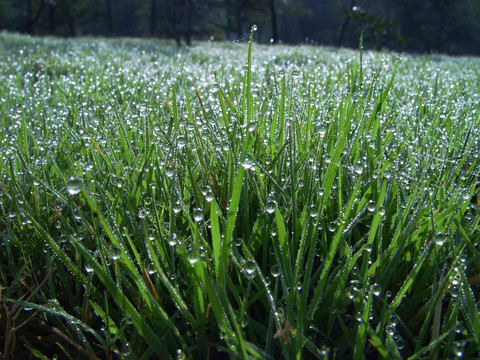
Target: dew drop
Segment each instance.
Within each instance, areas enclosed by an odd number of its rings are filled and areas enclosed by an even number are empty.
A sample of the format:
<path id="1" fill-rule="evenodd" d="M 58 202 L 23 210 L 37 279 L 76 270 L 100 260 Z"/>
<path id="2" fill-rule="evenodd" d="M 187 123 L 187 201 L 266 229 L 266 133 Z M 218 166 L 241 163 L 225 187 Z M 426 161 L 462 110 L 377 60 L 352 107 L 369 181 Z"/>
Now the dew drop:
<path id="1" fill-rule="evenodd" d="M 183 136 L 178 136 L 177 139 L 177 147 L 181 149 L 182 148 L 186 145 L 186 138 Z"/>
<path id="2" fill-rule="evenodd" d="M 250 169 L 252 168 L 254 164 L 253 160 L 250 155 L 247 154 L 244 161 L 241 162 L 242 167 L 246 170 Z"/>
<path id="3" fill-rule="evenodd" d="M 373 283 L 372 289 L 373 295 L 378 296 L 381 294 L 381 288 L 380 284 L 376 283 L 374 285 Z"/>
<path id="4" fill-rule="evenodd" d="M 367 210 L 370 212 L 374 212 L 376 210 L 376 206 L 375 202 L 376 201 L 370 200 L 367 205 Z"/>
<path id="5" fill-rule="evenodd" d="M 325 345 L 322 345 L 320 349 L 320 355 L 326 357 L 329 353 L 330 352 L 330 348 Z"/>
<path id="6" fill-rule="evenodd" d="M 199 257 L 198 250 L 194 248 L 189 248 L 186 253 L 186 257 L 188 261 L 191 265 L 195 264 L 199 259 Z"/>
<path id="7" fill-rule="evenodd" d="M 87 262 L 85 265 L 85 271 L 88 273 L 90 273 L 94 271 L 94 270 L 93 266 L 89 263 Z"/>
<path id="8" fill-rule="evenodd" d="M 274 278 L 277 278 L 280 274 L 280 269 L 279 265 L 275 264 L 277 265 L 273 265 L 271 269 L 271 273 Z"/>
<path id="9" fill-rule="evenodd" d="M 244 269 L 247 275 L 253 275 L 256 269 L 256 264 L 254 260 L 252 259 L 250 259 L 245 263 L 244 268 Z"/>
<path id="10" fill-rule="evenodd" d="M 213 201 L 214 198 L 214 194 L 212 190 L 208 190 L 205 194 L 204 197 L 205 195 L 205 199 L 208 203 L 209 202 Z"/>
<path id="11" fill-rule="evenodd" d="M 179 213 L 182 209 L 181 204 L 179 202 L 175 202 L 173 206 L 173 212 L 175 213 Z"/>
<path id="12" fill-rule="evenodd" d="M 328 225 L 328 230 L 331 232 L 335 232 L 336 228 L 336 226 L 337 226 L 335 221 L 331 221 Z"/>
<path id="13" fill-rule="evenodd" d="M 318 207 L 316 205 L 312 205 L 310 208 L 310 217 L 314 218 L 317 217 L 318 213 Z"/>
<path id="14" fill-rule="evenodd" d="M 156 273 L 156 269 L 154 265 L 155 264 L 150 263 L 148 264 L 146 269 L 148 274 L 151 275 L 155 273 Z"/>
<path id="15" fill-rule="evenodd" d="M 174 167 L 172 165 L 168 165 L 165 170 L 165 173 L 169 178 L 173 177 L 174 173 Z"/>
<path id="16" fill-rule="evenodd" d="M 116 246 L 112 245 L 110 249 L 110 253 L 112 260 L 116 261 L 121 257 L 122 251 L 121 249 Z"/>
<path id="17" fill-rule="evenodd" d="M 449 236 L 450 235 L 439 232 L 440 233 L 435 234 L 434 239 L 435 244 L 439 246 L 443 246 L 446 240 L 447 240 Z"/>
<path id="18" fill-rule="evenodd" d="M 186 355 L 181 349 L 177 349 L 176 352 L 176 360 L 186 360 Z"/>
<path id="19" fill-rule="evenodd" d="M 363 163 L 361 162 L 357 162 L 354 166 L 354 171 L 359 175 L 361 175 L 363 172 L 364 166 L 363 168 Z"/>
<path id="20" fill-rule="evenodd" d="M 453 350 L 454 356 L 459 357 L 457 358 L 463 357 L 464 351 L 465 351 L 465 347 L 466 343 L 464 342 L 459 342 L 454 345 L 454 349 Z"/>
<path id="21" fill-rule="evenodd" d="M 197 222 L 198 222 L 202 221 L 204 216 L 203 211 L 202 209 L 198 208 L 194 210 L 193 215 L 193 219 Z"/>
<path id="22" fill-rule="evenodd" d="M 253 26 L 252 24 L 251 30 L 253 31 L 257 31 L 258 29 L 257 25 L 255 23 Z"/>
<path id="23" fill-rule="evenodd" d="M 73 176 L 72 176 L 67 180 L 66 187 L 67 191 L 69 195 L 74 195 L 80 193 L 81 190 L 83 186 L 82 180 L 80 178 Z"/>
<path id="24" fill-rule="evenodd" d="M 269 199 L 265 205 L 265 211 L 270 214 L 271 214 L 276 211 L 275 210 L 276 205 L 274 201 L 270 200 Z"/>
<path id="25" fill-rule="evenodd" d="M 177 236 L 175 233 L 173 233 L 168 236 L 168 243 L 170 246 L 174 246 L 176 245 L 178 241 Z"/>

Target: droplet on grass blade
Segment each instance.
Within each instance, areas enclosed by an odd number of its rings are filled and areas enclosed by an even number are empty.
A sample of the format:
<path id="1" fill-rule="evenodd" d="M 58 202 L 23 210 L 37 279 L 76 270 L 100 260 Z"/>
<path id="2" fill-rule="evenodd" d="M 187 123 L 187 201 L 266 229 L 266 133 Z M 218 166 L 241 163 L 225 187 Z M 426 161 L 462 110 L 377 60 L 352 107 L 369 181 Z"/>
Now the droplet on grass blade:
<path id="1" fill-rule="evenodd" d="M 186 257 L 188 261 L 191 265 L 195 264 L 199 259 L 199 251 L 198 249 L 194 247 L 189 247 L 186 253 Z"/>
<path id="2" fill-rule="evenodd" d="M 256 269 L 256 264 L 254 260 L 253 259 L 249 259 L 245 264 L 244 269 L 247 275 L 253 275 Z"/>
<path id="3" fill-rule="evenodd" d="M 67 180 L 66 187 L 67 191 L 69 195 L 73 195 L 78 194 L 81 190 L 83 186 L 83 183 L 81 179 L 77 177 L 73 176 L 72 176 Z"/>
<path id="4" fill-rule="evenodd" d="M 181 349 L 177 349 L 176 354 L 176 360 L 184 360 L 186 359 L 186 355 Z"/>
<path id="5" fill-rule="evenodd" d="M 246 159 L 242 161 L 241 164 L 244 169 L 247 170 L 252 168 L 254 164 L 254 162 L 250 155 L 247 154 L 245 158 Z"/>
<path id="6" fill-rule="evenodd" d="M 363 172 L 364 167 L 362 162 L 357 162 L 354 166 L 354 171 L 359 175 L 361 175 Z"/>
<path id="7" fill-rule="evenodd" d="M 275 212 L 275 202 L 269 199 L 265 205 L 265 211 L 270 214 L 273 214 L 271 213 Z"/>
<path id="8" fill-rule="evenodd" d="M 178 242 L 177 235 L 174 233 L 173 233 L 168 236 L 168 244 L 171 246 L 175 246 Z"/>
<path id="9" fill-rule="evenodd" d="M 110 252 L 112 260 L 116 261 L 121 257 L 122 251 L 121 249 L 113 245 L 112 245 L 110 249 Z"/>
<path id="10" fill-rule="evenodd" d="M 193 217 L 196 222 L 199 222 L 203 220 L 203 210 L 199 208 L 196 208 L 193 213 Z"/>
<path id="11" fill-rule="evenodd" d="M 208 203 L 209 202 L 213 201 L 214 197 L 214 193 L 210 190 L 208 190 L 205 194 L 205 199 Z"/>

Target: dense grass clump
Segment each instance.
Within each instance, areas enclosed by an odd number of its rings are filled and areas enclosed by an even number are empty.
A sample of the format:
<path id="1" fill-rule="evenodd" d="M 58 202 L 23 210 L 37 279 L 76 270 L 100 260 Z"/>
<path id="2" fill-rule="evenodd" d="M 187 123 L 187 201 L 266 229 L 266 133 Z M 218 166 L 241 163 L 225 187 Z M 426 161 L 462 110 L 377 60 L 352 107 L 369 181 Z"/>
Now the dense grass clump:
<path id="1" fill-rule="evenodd" d="M 154 40 L 65 40 L 0 34 L 0 338 L 3 359 L 37 358 L 104 359 L 212 358 L 299 359 L 305 358 L 370 359 L 475 357 L 480 344 L 479 287 L 480 282 L 478 181 L 480 60 L 472 58 L 424 57 L 322 48 L 203 43 L 182 50 Z"/>

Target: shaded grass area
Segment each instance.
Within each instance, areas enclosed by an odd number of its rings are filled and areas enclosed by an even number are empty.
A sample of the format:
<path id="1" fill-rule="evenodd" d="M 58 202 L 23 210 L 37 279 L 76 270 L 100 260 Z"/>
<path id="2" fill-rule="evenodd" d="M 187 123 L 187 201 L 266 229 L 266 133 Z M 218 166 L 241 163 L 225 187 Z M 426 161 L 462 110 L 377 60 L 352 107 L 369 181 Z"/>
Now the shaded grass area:
<path id="1" fill-rule="evenodd" d="M 321 48 L 202 43 L 180 51 L 166 43 L 143 40 L 65 40 L 0 34 L 0 238 L 1 294 L 0 340 L 6 360 L 25 357 L 86 359 L 226 358 L 289 359 L 312 358 L 440 358 L 477 356 L 480 342 L 478 232 L 479 64 L 478 58 L 414 57 L 392 54 Z"/>

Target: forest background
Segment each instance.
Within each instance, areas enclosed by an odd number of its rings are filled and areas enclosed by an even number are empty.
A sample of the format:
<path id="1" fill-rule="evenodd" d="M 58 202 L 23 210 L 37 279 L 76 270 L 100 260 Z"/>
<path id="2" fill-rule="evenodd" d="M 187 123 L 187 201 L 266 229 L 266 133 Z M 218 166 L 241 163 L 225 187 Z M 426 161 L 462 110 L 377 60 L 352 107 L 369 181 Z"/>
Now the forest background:
<path id="1" fill-rule="evenodd" d="M 363 43 L 366 48 L 379 50 L 385 49 L 418 53 L 435 52 L 457 55 L 480 55 L 480 0 L 252 0 L 44 0 L 0 0 L 0 30 L 37 35 L 76 36 L 153 37 L 174 39 L 178 46 L 192 44 L 192 40 L 217 40 L 240 41 L 246 38 L 252 25 L 258 25 L 257 41 L 262 43 L 309 44 L 348 47 L 358 47 L 360 34 L 363 30 Z"/>

